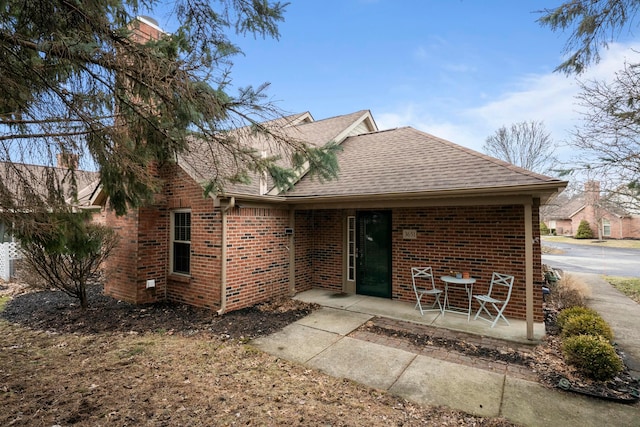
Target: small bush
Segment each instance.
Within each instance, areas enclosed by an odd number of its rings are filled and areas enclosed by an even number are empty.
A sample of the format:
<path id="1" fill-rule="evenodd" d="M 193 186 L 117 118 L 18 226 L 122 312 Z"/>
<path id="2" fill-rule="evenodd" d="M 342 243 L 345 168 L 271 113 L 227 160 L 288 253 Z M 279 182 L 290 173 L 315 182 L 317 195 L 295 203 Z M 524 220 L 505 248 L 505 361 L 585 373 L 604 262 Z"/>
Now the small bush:
<path id="1" fill-rule="evenodd" d="M 604 338 L 600 336 L 586 335 L 578 335 L 565 339 L 562 345 L 562 350 L 565 355 L 567 362 L 572 365 L 579 371 L 588 377 L 598 381 L 605 381 L 611 379 L 623 370 L 624 366 L 621 359 L 618 356 L 613 346 Z"/>
<path id="2" fill-rule="evenodd" d="M 599 315 L 595 310 L 585 307 L 581 306 L 574 306 L 567 308 L 560 311 L 557 317 L 557 325 L 561 330 L 564 326 L 564 325 L 569 318 L 585 314 L 592 315 Z"/>
<path id="3" fill-rule="evenodd" d="M 546 224 L 544 222 L 540 222 L 540 234 L 544 236 L 545 235 L 549 235 L 550 233 L 550 231 Z"/>
<path id="4" fill-rule="evenodd" d="M 594 237 L 593 232 L 589 223 L 589 222 L 583 219 L 580 223 L 575 237 L 577 239 L 590 239 Z"/>
<path id="5" fill-rule="evenodd" d="M 609 325 L 597 314 L 586 313 L 568 317 L 561 329 L 561 334 L 564 338 L 579 335 L 588 335 L 601 336 L 609 341 L 613 341 L 613 334 Z"/>

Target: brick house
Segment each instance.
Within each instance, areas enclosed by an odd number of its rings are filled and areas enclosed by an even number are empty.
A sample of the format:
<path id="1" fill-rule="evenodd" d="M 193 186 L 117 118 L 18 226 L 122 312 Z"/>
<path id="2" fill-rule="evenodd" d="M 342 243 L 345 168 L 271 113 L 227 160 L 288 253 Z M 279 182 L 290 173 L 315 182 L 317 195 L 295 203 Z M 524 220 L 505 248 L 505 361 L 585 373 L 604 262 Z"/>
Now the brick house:
<path id="1" fill-rule="evenodd" d="M 640 239 L 640 212 L 637 208 L 633 209 L 633 203 L 629 203 L 629 198 L 624 189 L 603 194 L 600 187 L 600 183 L 596 181 L 587 181 L 583 191 L 571 197 L 561 195 L 548 204 L 542 211 L 542 220 L 552 232 L 558 235 L 575 236 L 581 221 L 585 220 L 590 224 L 594 237 L 600 236 L 606 239 Z"/>
<path id="2" fill-rule="evenodd" d="M 532 322 L 542 320 L 541 259 L 539 232 L 539 206 L 565 186 L 565 182 L 525 170 L 408 127 L 379 132 L 370 112 L 366 110 L 317 121 L 308 113 L 288 117 L 285 129 L 296 137 L 317 145 L 334 141 L 343 147 L 338 156 L 340 171 L 337 180 L 321 182 L 303 174 L 292 190 L 281 192 L 259 176 L 247 185 L 230 185 L 221 193 L 203 198 L 203 179 L 207 173 L 201 150 L 196 150 L 157 170 L 165 185 L 153 206 L 137 209 L 120 218 L 104 207 L 103 219 L 122 234 L 121 248 L 109 261 L 113 268 L 105 289 L 106 294 L 139 304 L 167 299 L 223 312 L 240 309 L 265 300 L 314 288 L 371 295 L 403 301 L 415 301 L 411 286 L 410 267 L 429 264 L 439 276 L 454 270 L 467 270 L 478 280 L 474 292 L 486 290 L 493 270 L 512 274 L 517 278 L 507 315 Z M 96 190 L 92 203 L 105 206 L 105 195 Z"/>

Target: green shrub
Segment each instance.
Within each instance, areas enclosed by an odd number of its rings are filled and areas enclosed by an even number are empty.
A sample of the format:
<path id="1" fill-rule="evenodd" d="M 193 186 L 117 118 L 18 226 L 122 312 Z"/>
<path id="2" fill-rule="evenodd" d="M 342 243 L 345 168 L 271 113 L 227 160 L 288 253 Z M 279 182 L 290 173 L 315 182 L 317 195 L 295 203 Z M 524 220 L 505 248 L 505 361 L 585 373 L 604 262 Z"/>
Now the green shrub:
<path id="1" fill-rule="evenodd" d="M 550 233 L 549 229 L 545 223 L 544 222 L 540 222 L 540 234 L 544 236 L 545 235 L 549 235 Z"/>
<path id="2" fill-rule="evenodd" d="M 562 345 L 562 350 L 568 363 L 572 365 L 579 371 L 588 377 L 598 381 L 605 381 L 611 379 L 623 370 L 624 366 L 611 343 L 601 336 L 585 335 L 578 335 L 567 338 Z"/>
<path id="3" fill-rule="evenodd" d="M 569 337 L 579 335 L 588 335 L 601 336 L 609 341 L 613 341 L 613 334 L 609 325 L 599 315 L 587 314 L 578 315 L 569 317 L 565 322 L 561 331 L 562 337 Z"/>
<path id="4" fill-rule="evenodd" d="M 575 238 L 580 239 L 590 239 L 594 237 L 593 232 L 589 223 L 589 222 L 583 219 L 580 223 L 576 234 Z"/>
<path id="5" fill-rule="evenodd" d="M 563 329 L 564 325 L 569 318 L 584 314 L 593 315 L 599 315 L 595 310 L 582 306 L 573 306 L 564 309 L 558 313 L 557 320 L 557 324 L 558 328 Z"/>

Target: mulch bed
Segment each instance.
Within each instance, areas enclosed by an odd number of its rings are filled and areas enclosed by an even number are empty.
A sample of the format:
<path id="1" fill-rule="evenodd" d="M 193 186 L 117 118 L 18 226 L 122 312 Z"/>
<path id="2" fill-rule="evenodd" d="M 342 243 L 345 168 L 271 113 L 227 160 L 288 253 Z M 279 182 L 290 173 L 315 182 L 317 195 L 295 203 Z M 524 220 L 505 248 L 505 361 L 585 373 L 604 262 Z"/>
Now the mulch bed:
<path id="1" fill-rule="evenodd" d="M 557 388 L 597 398 L 631 404 L 638 404 L 637 390 L 640 390 L 640 380 L 632 377 L 627 368 L 611 381 L 600 382 L 591 380 L 578 373 L 573 367 L 566 364 L 560 349 L 561 345 L 559 337 L 549 334 L 541 344 L 533 348 L 526 348 L 495 339 L 482 338 L 456 331 L 448 331 L 429 326 L 378 318 L 374 318 L 359 328 L 366 332 L 404 340 L 414 348 L 440 347 L 463 356 L 481 359 L 488 367 L 497 361 L 505 366 L 521 366 L 534 375 L 528 375 L 526 379 L 535 378 L 541 383 L 551 388 Z M 482 362 L 473 365 L 482 368 Z"/>
<path id="2" fill-rule="evenodd" d="M 87 288 L 89 308 L 84 311 L 80 309 L 76 300 L 59 291 L 28 292 L 13 297 L 0 316 L 6 320 L 36 329 L 62 333 L 96 334 L 106 332 L 140 333 L 162 331 L 170 334 L 175 333 L 190 335 L 200 332 L 210 332 L 222 338 L 239 339 L 250 339 L 270 334 L 307 315 L 318 307 L 288 298 L 220 315 L 210 309 L 198 308 L 176 303 L 165 302 L 143 305 L 135 305 L 120 301 L 102 294 L 102 286 L 94 285 Z"/>

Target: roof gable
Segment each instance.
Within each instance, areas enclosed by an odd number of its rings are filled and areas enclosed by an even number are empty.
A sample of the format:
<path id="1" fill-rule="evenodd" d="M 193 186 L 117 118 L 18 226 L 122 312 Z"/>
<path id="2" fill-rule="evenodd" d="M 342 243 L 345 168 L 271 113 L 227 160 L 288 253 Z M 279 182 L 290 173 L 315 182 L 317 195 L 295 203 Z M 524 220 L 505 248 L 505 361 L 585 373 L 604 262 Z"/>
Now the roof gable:
<path id="1" fill-rule="evenodd" d="M 310 113 L 301 113 L 261 124 L 292 141 L 301 141 L 314 146 L 320 147 L 332 141 L 339 143 L 349 136 L 361 133 L 363 131 L 378 130 L 368 109 L 357 112 L 321 120 L 314 121 Z M 236 163 L 237 159 L 223 147 L 212 146 L 205 141 L 194 140 L 191 145 L 190 151 L 178 157 L 178 163 L 195 181 L 201 184 L 215 176 L 216 171 L 222 175 L 231 175 L 243 166 Z M 243 146 L 263 152 L 268 156 L 281 156 L 280 164 L 284 167 L 291 167 L 286 154 L 278 144 L 273 144 L 267 137 L 251 135 L 249 129 L 238 129 Z M 257 174 L 251 174 L 251 183 L 227 183 L 224 187 L 225 194 L 234 195 L 245 195 L 260 196 L 260 181 L 261 177 Z M 281 191 L 268 182 L 268 195 L 278 195 Z M 302 176 L 308 172 L 308 165 L 298 172 L 298 176 Z"/>

